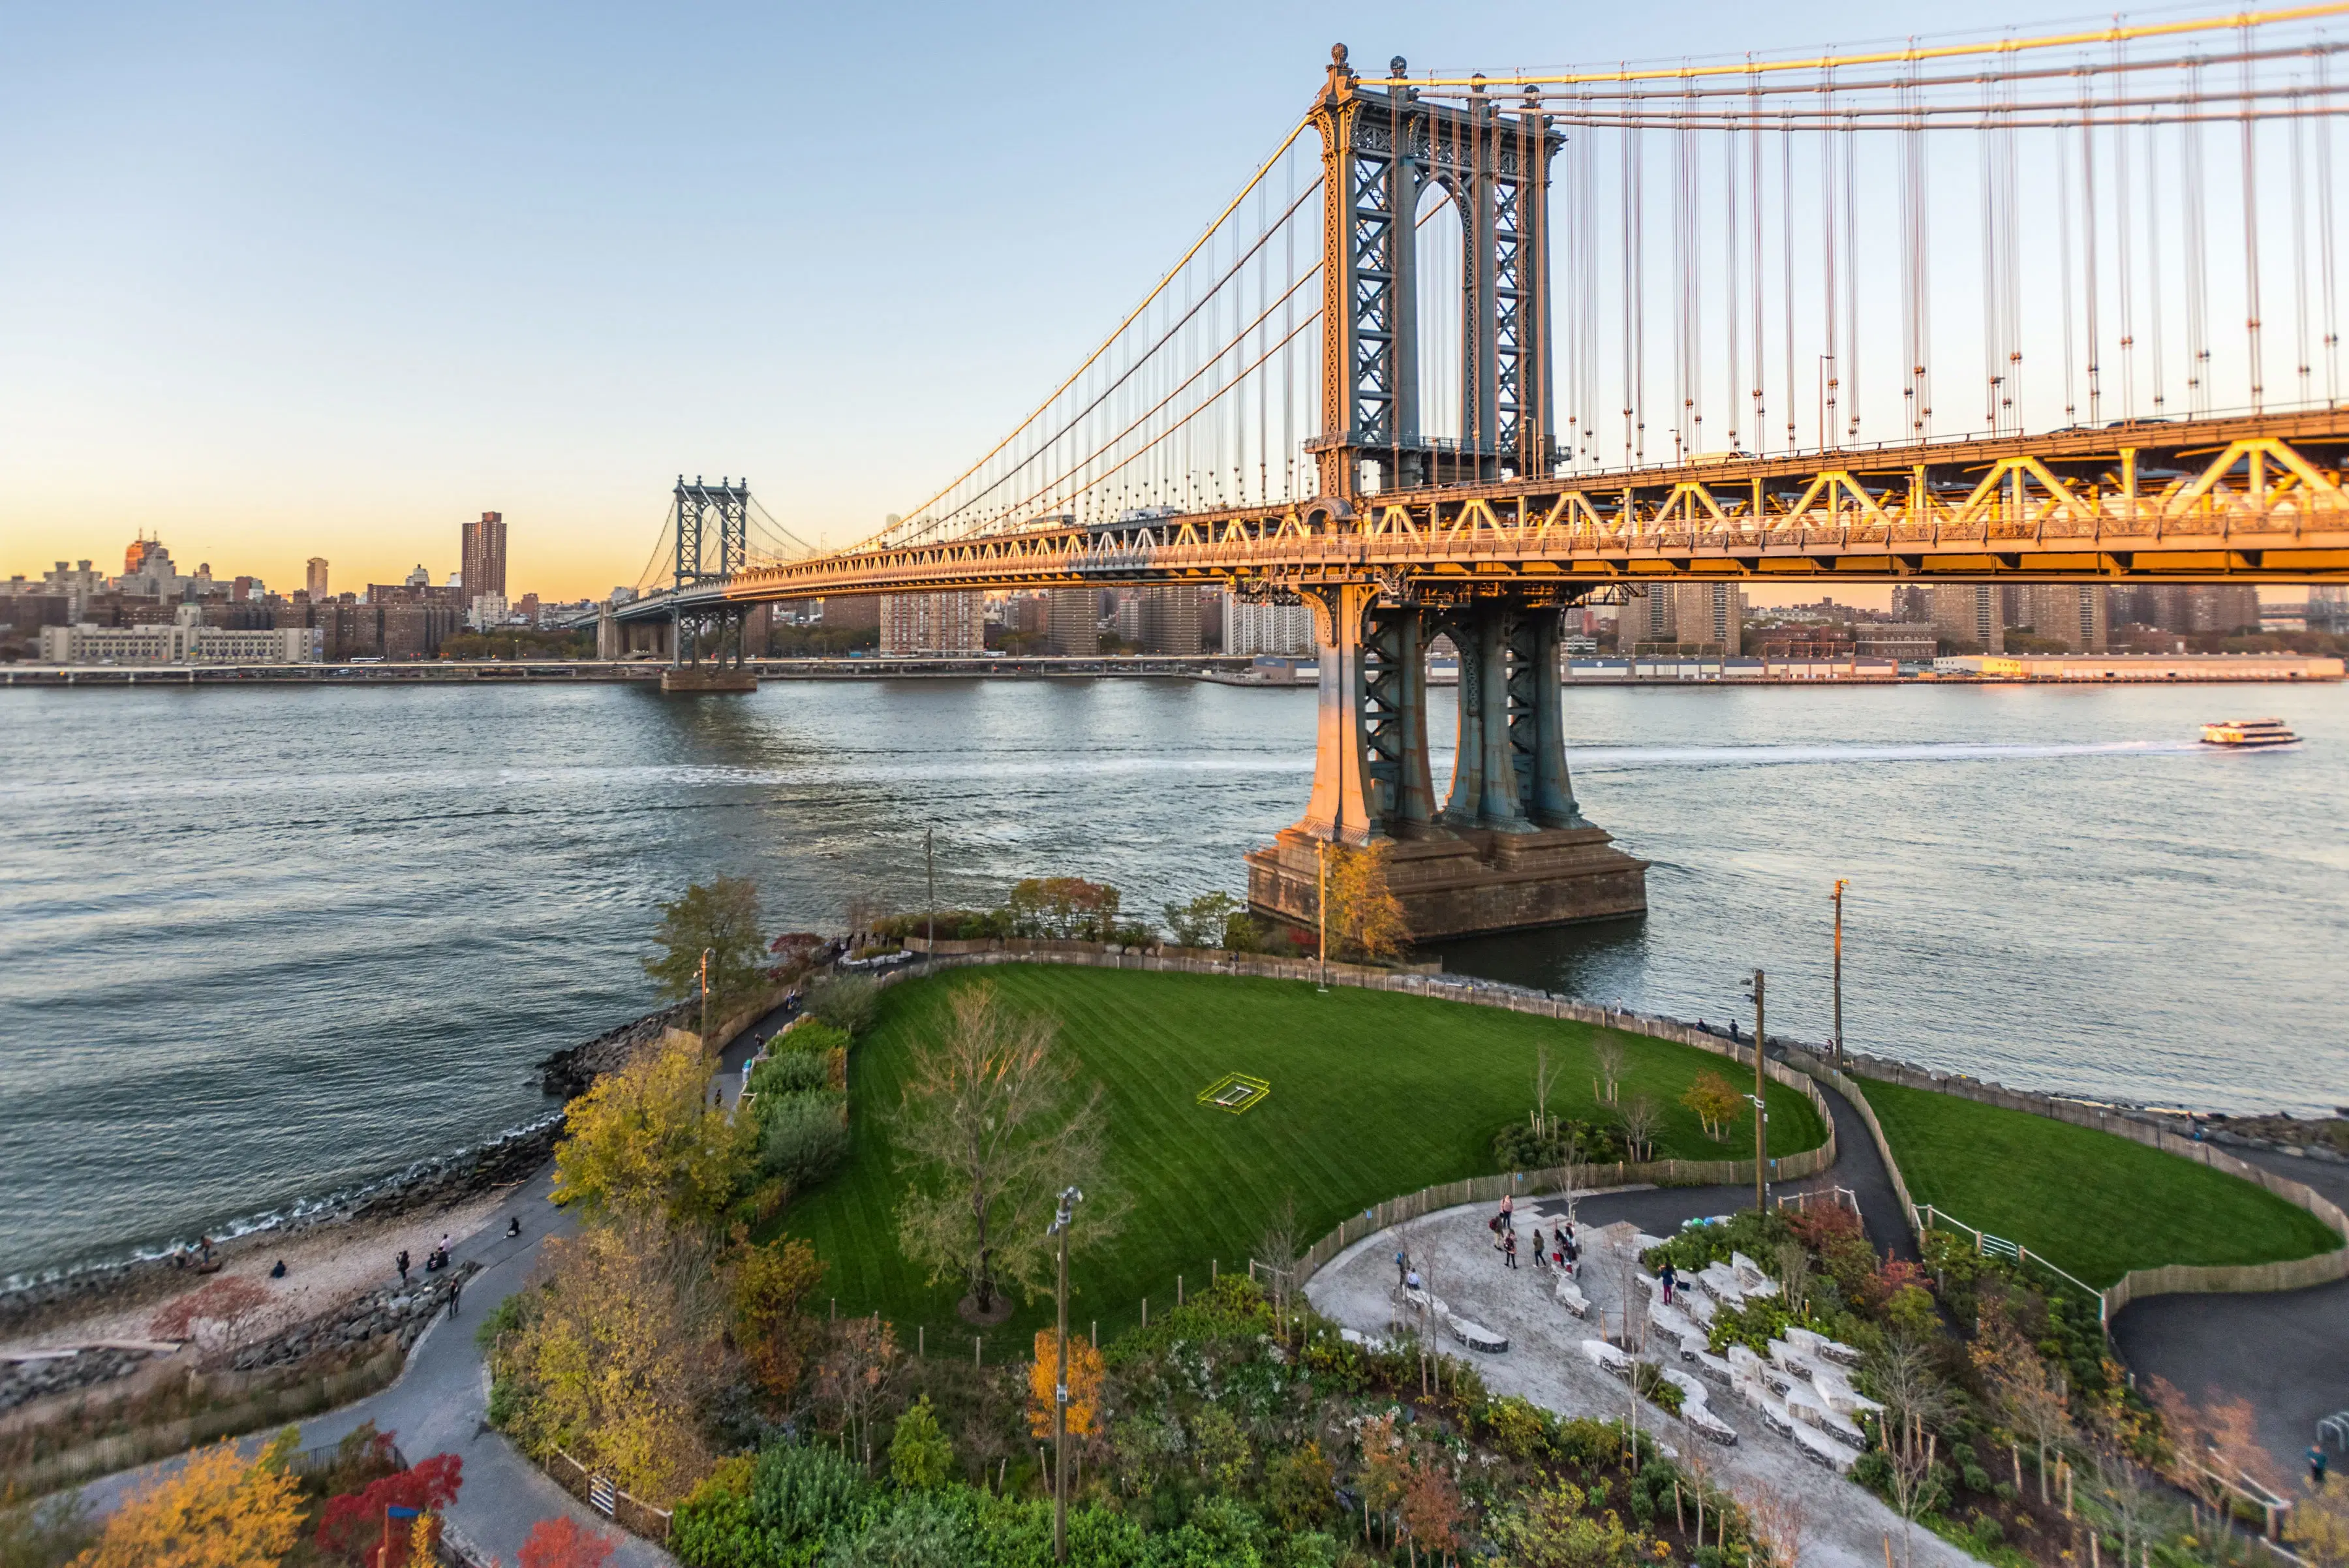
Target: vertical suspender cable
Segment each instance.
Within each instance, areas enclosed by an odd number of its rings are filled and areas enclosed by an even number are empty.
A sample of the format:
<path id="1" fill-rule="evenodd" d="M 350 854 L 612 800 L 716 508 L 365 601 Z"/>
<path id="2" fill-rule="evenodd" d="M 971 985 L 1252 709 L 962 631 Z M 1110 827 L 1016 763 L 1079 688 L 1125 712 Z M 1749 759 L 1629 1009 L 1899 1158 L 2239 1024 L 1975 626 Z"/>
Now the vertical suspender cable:
<path id="1" fill-rule="evenodd" d="M 1764 334 L 1764 223 L 1762 142 L 1758 76 L 1749 76 L 1747 131 L 1751 223 L 1751 280 L 1753 374 L 1752 380 L 1753 419 L 1751 432 L 1755 453 L 1763 452 L 1767 441 L 1764 390 L 1765 355 Z"/>
<path id="2" fill-rule="evenodd" d="M 1631 466 L 1634 460 L 1634 321 L 1639 312 L 1634 274 L 1635 131 L 1631 119 L 1627 114 L 1621 129 L 1621 259 L 1622 275 L 1620 328 L 1623 365 L 1624 466 Z"/>
<path id="3" fill-rule="evenodd" d="M 1857 118 L 1847 112 L 1844 128 L 1843 163 L 1844 217 L 1841 233 L 1845 256 L 1842 275 L 1847 325 L 1842 341 L 1845 351 L 1837 369 L 1843 385 L 1847 440 L 1857 442 L 1861 417 L 1858 372 L 1863 359 L 1859 348 L 1858 317 L 1857 218 L 1856 163 L 1859 144 Z"/>
<path id="4" fill-rule="evenodd" d="M 1822 451 L 1837 445 L 1837 394 L 1840 385 L 1837 359 L 1837 225 L 1838 196 L 1835 173 L 1837 137 L 1833 117 L 1833 89 L 1831 72 L 1824 101 L 1827 109 L 1821 119 L 1821 210 L 1823 318 L 1826 350 L 1822 364 L 1817 440 Z"/>
<path id="5" fill-rule="evenodd" d="M 2292 211 L 2295 312 L 2294 316 L 2299 400 L 2303 407 L 2312 400 L 2309 320 L 2310 317 L 2305 232 L 2308 208 L 2305 188 L 2304 135 L 2300 111 L 2303 96 L 2296 85 L 2287 96 L 2292 189 L 2289 203 Z"/>
<path id="6" fill-rule="evenodd" d="M 1740 290 L 1738 275 L 1739 247 L 1741 239 L 1737 182 L 1738 171 L 1736 122 L 1733 112 L 1725 122 L 1723 142 L 1723 253 L 1724 284 L 1723 322 L 1729 355 L 1725 382 L 1727 430 L 1726 450 L 1733 453 L 1740 449 L 1738 429 L 1743 384 L 1741 358 Z"/>
<path id="7" fill-rule="evenodd" d="M 1792 196 L 1795 124 L 1791 118 L 1782 120 L 1780 140 L 1781 156 L 1781 206 L 1783 337 L 1785 367 L 1785 378 L 1786 450 L 1790 454 L 1799 447 L 1796 428 L 1798 402 L 1796 390 L 1795 312 L 1795 229 Z"/>
<path id="8" fill-rule="evenodd" d="M 2339 399 L 2334 259 L 2333 165 L 2333 116 L 2329 85 L 2328 55 L 2320 49 L 2314 57 L 2319 102 L 2329 111 L 2318 117 L 2315 146 L 2318 207 L 2319 258 L 2323 319 L 2323 346 L 2325 351 L 2327 406 L 2337 405 Z"/>
<path id="9" fill-rule="evenodd" d="M 2057 171 L 2057 205 L 2062 308 L 2062 334 L 2064 345 L 2064 400 L 2065 427 L 2077 425 L 2073 296 L 2075 280 L 2071 271 L 2072 205 L 2068 161 L 2063 155 L 2059 147 L 2054 161 Z"/>
<path id="10" fill-rule="evenodd" d="M 2130 165 L 2128 158 L 2128 127 L 2125 110 L 2116 106 L 2113 119 L 2115 223 L 2120 328 L 2122 417 L 2133 421 L 2137 416 L 2134 347 L 2134 274 L 2130 214 Z M 2125 90 L 2128 80 L 2126 68 L 2126 42 L 2116 40 L 2114 46 L 2116 81 Z M 2124 89 L 2118 96 L 2129 96 Z"/>
<path id="11" fill-rule="evenodd" d="M 2204 178 L 2199 60 L 2192 59 L 2188 66 L 2186 100 L 2179 122 L 2185 189 L 2182 206 L 2186 228 L 2185 268 L 2188 344 L 2188 399 L 2189 417 L 2200 417 L 2209 408 L 2210 356 L 2207 327 L 2207 196 Z"/>
<path id="12" fill-rule="evenodd" d="M 1995 128 L 1992 78 L 1985 75 L 1979 83 L 1983 128 L 1977 145 L 1979 182 L 1982 271 L 1982 335 L 1987 428 L 1995 433 L 1999 431 L 2000 354 L 2005 338 L 2000 314 L 1999 265 L 2001 234 L 1996 171 L 1998 133 Z"/>
<path id="13" fill-rule="evenodd" d="M 2100 276 L 2097 249 L 2097 203 L 2094 149 L 2094 91 L 2093 67 L 2083 67 L 2080 106 L 2082 192 L 2081 204 L 2084 241 L 2084 292 L 2088 421 L 2091 425 L 2101 424 L 2100 341 L 2099 309 Z"/>
<path id="14" fill-rule="evenodd" d="M 2156 132 L 2153 121 L 2158 106 L 2147 106 L 2145 128 L 2145 157 L 2140 161 L 2145 170 L 2147 187 L 2145 208 L 2149 296 L 2151 403 L 2154 418 L 2161 418 L 2166 405 L 2164 339 L 2165 304 L 2161 265 L 2164 234 L 2157 182 Z"/>
<path id="15" fill-rule="evenodd" d="M 2246 322 L 2251 406 L 2255 414 L 2263 409 L 2263 360 L 2261 340 L 2261 278 L 2257 218 L 2258 202 L 2254 104 L 2250 27 L 2247 22 L 2241 29 L 2242 46 L 2240 54 L 2241 174 L 2241 198 L 2246 254 Z"/>

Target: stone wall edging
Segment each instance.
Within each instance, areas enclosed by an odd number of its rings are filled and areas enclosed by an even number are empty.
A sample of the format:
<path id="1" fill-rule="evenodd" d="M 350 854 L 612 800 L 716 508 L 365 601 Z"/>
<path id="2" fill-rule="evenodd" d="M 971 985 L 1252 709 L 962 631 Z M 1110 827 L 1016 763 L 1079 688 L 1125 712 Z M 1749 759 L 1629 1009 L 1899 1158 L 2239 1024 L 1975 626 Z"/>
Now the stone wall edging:
<path id="1" fill-rule="evenodd" d="M 877 987 L 954 968 L 1040 962 L 1162 972 L 1213 973 L 1307 981 L 1325 978 L 1329 983 L 1417 994 L 1606 1027 L 1686 1045 L 1750 1066 L 1754 1050 L 1671 1020 L 1615 1011 L 1546 994 L 1357 966 L 1234 955 L 1219 960 L 1108 950 L 1107 944 L 1055 943 L 1050 950 L 1012 951 L 997 949 L 936 954 L 922 967 L 898 970 L 876 978 Z M 1351 1216 L 1305 1250 L 1292 1282 L 1299 1289 L 1319 1268 L 1365 1234 L 1444 1208 L 1497 1199 L 1505 1193 L 1531 1197 L 1562 1190 L 1566 1170 L 1556 1168 L 1458 1179 L 1378 1203 L 1363 1216 Z M 1726 1185 L 1753 1179 L 1754 1160 L 1668 1160 L 1579 1167 L 1578 1187 L 1616 1186 L 1649 1182 L 1668 1186 Z M 1821 1089 L 1808 1074 L 1765 1057 L 1763 1070 L 1771 1080 L 1804 1094 L 1818 1114 L 1826 1135 L 1822 1144 L 1774 1160 L 1775 1180 L 1799 1179 L 1830 1168 L 1837 1159 L 1837 1127 Z"/>
<path id="2" fill-rule="evenodd" d="M 2171 1264 L 2131 1271 L 2101 1292 L 2104 1315 L 2107 1323 L 2132 1301 L 2172 1293 L 2267 1293 L 2301 1289 L 2349 1278 L 2349 1214 L 2306 1185 L 2230 1155 L 2213 1146 L 2106 1109 L 1955 1075 L 1937 1074 L 1899 1062 L 1858 1054 L 1848 1059 L 1873 1076 L 1904 1086 L 1943 1094 L 2116 1136 L 2248 1180 L 2312 1214 L 2344 1241 L 2341 1247 L 2307 1258 L 2247 1265 Z M 1854 1100 L 1876 1135 L 1914 1229 L 1918 1226 L 1917 1210 L 1908 1199 L 1905 1185 L 1862 1093 Z"/>

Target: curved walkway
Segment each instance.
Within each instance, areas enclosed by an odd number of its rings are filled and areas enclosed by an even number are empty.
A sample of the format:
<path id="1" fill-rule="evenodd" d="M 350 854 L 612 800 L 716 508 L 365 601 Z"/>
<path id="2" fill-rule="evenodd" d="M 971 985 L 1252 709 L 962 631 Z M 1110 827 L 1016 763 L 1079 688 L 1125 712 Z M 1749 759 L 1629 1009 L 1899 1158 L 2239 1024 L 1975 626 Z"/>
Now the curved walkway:
<path id="1" fill-rule="evenodd" d="M 453 1531 L 477 1548 L 511 1564 L 537 1521 L 562 1515 L 620 1538 L 613 1568 L 659 1568 L 675 1563 L 664 1551 L 624 1532 L 573 1498 L 486 1425 L 488 1370 L 473 1338 L 473 1326 L 498 1303 L 522 1286 L 545 1237 L 575 1233 L 576 1222 L 548 1201 L 554 1174 L 551 1163 L 505 1199 L 483 1230 L 453 1249 L 458 1261 L 478 1261 L 483 1267 L 466 1285 L 460 1317 L 438 1321 L 416 1345 L 399 1381 L 368 1398 L 299 1424 L 304 1448 L 331 1445 L 366 1420 L 394 1435 L 411 1462 L 442 1451 L 459 1455 L 463 1461 L 462 1488 L 448 1516 Z M 133 1486 L 180 1463 L 175 1459 L 92 1481 L 80 1491 L 97 1513 L 109 1512 Z M 522 1220 L 523 1236 L 509 1240 L 503 1233 L 510 1217 Z M 267 1433 L 244 1438 L 243 1448 L 256 1452 Z"/>

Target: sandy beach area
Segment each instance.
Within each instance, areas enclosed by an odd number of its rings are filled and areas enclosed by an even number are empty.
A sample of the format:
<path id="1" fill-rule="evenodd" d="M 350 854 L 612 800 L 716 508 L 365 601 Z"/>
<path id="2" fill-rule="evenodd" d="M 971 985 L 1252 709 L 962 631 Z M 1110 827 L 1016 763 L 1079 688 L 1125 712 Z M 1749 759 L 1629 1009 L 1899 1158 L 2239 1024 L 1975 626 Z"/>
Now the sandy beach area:
<path id="1" fill-rule="evenodd" d="M 235 1346 L 260 1341 L 398 1277 L 394 1260 L 405 1249 L 419 1278 L 426 1256 L 446 1233 L 453 1243 L 477 1232 L 507 1194 L 503 1187 L 473 1194 L 450 1208 L 429 1207 L 384 1218 L 315 1225 L 295 1232 L 257 1231 L 217 1246 L 224 1265 L 211 1276 L 188 1272 L 184 1283 L 130 1306 L 109 1303 L 88 1313 L 45 1323 L 36 1330 L 0 1336 L 0 1355 L 150 1339 L 150 1324 L 175 1301 L 222 1278 L 249 1279 L 267 1291 L 272 1300 L 239 1326 Z M 282 1259 L 287 1269 L 284 1279 L 270 1278 L 271 1269 Z M 234 1347 L 207 1340 L 207 1353 Z"/>

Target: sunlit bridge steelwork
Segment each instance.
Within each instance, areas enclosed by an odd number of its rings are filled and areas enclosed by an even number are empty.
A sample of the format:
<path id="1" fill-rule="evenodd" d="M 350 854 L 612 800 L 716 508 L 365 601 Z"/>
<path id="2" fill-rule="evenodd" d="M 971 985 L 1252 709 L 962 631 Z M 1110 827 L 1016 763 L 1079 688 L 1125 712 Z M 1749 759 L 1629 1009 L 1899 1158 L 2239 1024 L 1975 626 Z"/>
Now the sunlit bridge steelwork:
<path id="1" fill-rule="evenodd" d="M 780 531 L 727 533 L 719 570 L 687 569 L 684 482 L 668 524 L 677 564 L 665 590 L 605 611 L 612 626 L 668 627 L 667 638 L 766 601 L 863 593 L 1187 583 L 1311 604 L 1322 649 L 1318 774 L 1304 819 L 1251 860 L 1251 901 L 1268 914 L 1309 917 L 1316 842 L 1392 840 L 1395 886 L 1421 937 L 1643 909 L 1643 867 L 1580 815 L 1565 764 L 1558 609 L 1666 581 L 2349 582 L 2349 411 L 2340 385 L 2333 62 L 2346 4 L 1851 55 L 1543 73 L 1359 76 L 1340 46 L 1307 111 L 1173 268 L 1009 434 L 854 548 L 818 554 Z M 1451 787 L 1439 802 L 1428 768 L 1423 650 L 1442 635 L 1461 651 L 1460 739 Z"/>

